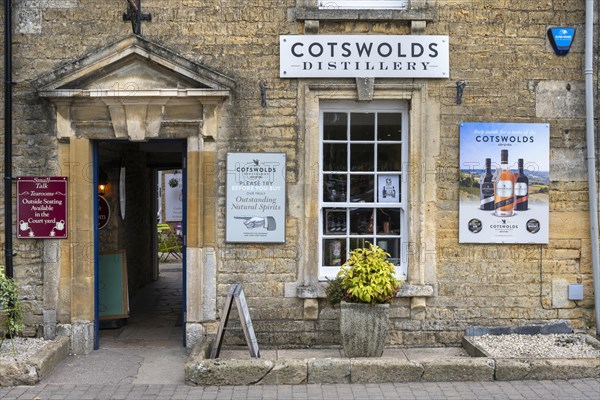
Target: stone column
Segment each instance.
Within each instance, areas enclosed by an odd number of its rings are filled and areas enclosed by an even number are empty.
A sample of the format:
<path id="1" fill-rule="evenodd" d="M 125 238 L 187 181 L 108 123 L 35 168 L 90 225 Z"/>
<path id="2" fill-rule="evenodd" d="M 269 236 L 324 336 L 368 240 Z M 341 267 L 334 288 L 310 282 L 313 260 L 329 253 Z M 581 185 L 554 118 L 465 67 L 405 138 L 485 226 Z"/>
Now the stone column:
<path id="1" fill-rule="evenodd" d="M 188 139 L 187 160 L 187 223 L 186 254 L 187 260 L 186 283 L 187 300 L 186 315 L 186 345 L 191 348 L 206 332 L 203 322 L 216 319 L 216 251 L 215 247 L 216 239 L 216 148 L 214 141 L 206 142 L 205 137 L 216 137 L 218 105 L 203 105 L 203 119 L 202 134 L 197 137 Z"/>
<path id="2" fill-rule="evenodd" d="M 89 139 L 70 138 L 69 155 L 71 163 L 71 171 L 69 183 L 69 242 L 71 250 L 71 282 L 70 286 L 71 322 L 71 351 L 76 354 L 87 354 L 93 350 L 94 336 L 94 296 L 95 292 L 94 279 L 94 244 L 93 181 L 92 177 L 93 165 L 91 144 Z"/>

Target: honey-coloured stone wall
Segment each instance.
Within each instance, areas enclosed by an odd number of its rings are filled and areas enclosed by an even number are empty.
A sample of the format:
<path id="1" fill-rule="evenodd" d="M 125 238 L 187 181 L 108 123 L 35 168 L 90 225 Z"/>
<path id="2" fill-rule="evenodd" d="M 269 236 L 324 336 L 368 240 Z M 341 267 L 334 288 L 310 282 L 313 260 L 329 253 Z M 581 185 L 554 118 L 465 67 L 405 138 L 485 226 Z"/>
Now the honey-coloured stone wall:
<path id="1" fill-rule="evenodd" d="M 424 242 L 420 237 L 410 238 L 411 262 L 423 273 L 410 275 L 407 282 L 432 291 L 398 299 L 392 304 L 390 345 L 458 344 L 467 325 L 520 325 L 543 321 L 567 320 L 574 328 L 590 330 L 594 327 L 593 297 L 584 118 L 584 2 L 569 0 L 429 0 L 416 2 L 427 21 L 423 34 L 450 36 L 450 77 L 446 79 L 375 79 L 375 89 L 402 92 L 412 111 L 418 106 L 422 121 L 410 121 L 411 130 L 430 122 L 436 129 L 423 129 L 421 141 L 438 150 L 411 153 L 411 190 L 426 189 L 427 204 L 410 204 L 409 219 L 429 233 Z M 319 139 L 306 136 L 318 122 L 304 101 L 309 86 L 339 94 L 356 90 L 354 79 L 279 79 L 279 35 L 312 33 L 403 35 L 420 32 L 413 20 L 390 13 L 364 13 L 360 19 L 343 19 L 347 13 L 341 10 L 338 19 L 296 20 L 297 3 L 308 7 L 314 2 L 290 0 L 207 1 L 195 0 L 142 0 L 143 11 L 152 14 L 152 22 L 142 22 L 143 38 L 235 80 L 235 89 L 222 106 L 217 125 L 218 135 L 206 140 L 205 148 L 193 151 L 194 165 L 202 165 L 206 182 L 192 183 L 203 198 L 193 208 L 194 215 L 202 214 L 202 226 L 190 223 L 199 233 L 197 247 L 209 245 L 216 261 L 214 275 L 213 300 L 202 303 L 213 309 L 202 315 L 218 315 L 231 284 L 242 282 L 260 345 L 302 346 L 338 344 L 337 310 L 327 305 L 320 290 L 303 295 L 299 289 L 317 281 L 309 261 L 316 250 L 318 198 L 308 195 L 318 183 L 318 164 L 306 165 L 308 142 Z M 550 124 L 550 242 L 546 245 L 479 245 L 458 243 L 459 122 L 542 122 Z M 66 0 L 44 2 L 24 1 L 14 8 L 13 67 L 13 175 L 66 175 L 84 181 L 89 175 L 89 165 L 60 165 L 59 146 L 56 115 L 51 103 L 37 95 L 36 78 L 131 35 L 131 25 L 121 19 L 127 3 L 121 0 L 91 1 Z M 225 244 L 226 152 L 285 152 L 287 157 L 286 244 Z M 69 289 L 68 281 L 81 252 L 90 244 L 88 231 L 86 241 L 79 247 L 53 252 L 53 241 L 14 240 L 15 270 L 26 312 L 26 336 L 41 336 L 44 312 L 70 299 L 73 309 L 63 307 L 57 312 L 59 323 L 70 323 L 78 308 L 79 293 L 94 286 L 88 281 Z M 577 29 L 574 45 L 567 57 L 555 55 L 545 33 L 548 27 L 568 25 Z M 571 283 L 584 284 L 584 300 L 575 302 L 566 299 L 566 286 Z M 215 333 L 219 321 L 212 318 L 201 322 L 205 333 Z M 457 104 L 456 81 L 466 81 L 461 104 Z M 266 108 L 261 105 L 260 83 L 266 84 Z M 4 210 L 0 200 L 0 235 L 5 231 Z M 419 86 L 418 104 L 412 89 Z M 177 135 L 172 125 L 166 135 Z M 0 144 L 5 141 L 2 122 Z M 187 268 L 200 268 L 200 262 Z"/>

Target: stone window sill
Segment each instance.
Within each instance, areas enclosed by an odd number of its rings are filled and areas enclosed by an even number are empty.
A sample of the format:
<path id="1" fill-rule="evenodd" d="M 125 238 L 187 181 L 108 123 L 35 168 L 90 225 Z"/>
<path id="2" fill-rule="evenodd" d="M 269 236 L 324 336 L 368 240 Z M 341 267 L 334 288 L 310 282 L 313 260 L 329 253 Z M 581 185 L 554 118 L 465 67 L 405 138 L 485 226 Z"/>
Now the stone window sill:
<path id="1" fill-rule="evenodd" d="M 428 9 L 394 10 L 359 10 L 351 9 L 345 10 L 309 8 L 299 7 L 292 11 L 293 19 L 300 21 L 310 20 L 329 21 L 429 21 L 433 21 L 435 16 L 434 12 Z"/>
<path id="2" fill-rule="evenodd" d="M 422 285 L 408 284 L 404 283 L 395 298 L 429 297 L 433 297 L 434 289 L 432 285 Z M 320 283 L 315 285 L 297 286 L 295 291 L 296 297 L 304 299 L 317 298 L 326 298 L 325 291 L 326 283 Z"/>

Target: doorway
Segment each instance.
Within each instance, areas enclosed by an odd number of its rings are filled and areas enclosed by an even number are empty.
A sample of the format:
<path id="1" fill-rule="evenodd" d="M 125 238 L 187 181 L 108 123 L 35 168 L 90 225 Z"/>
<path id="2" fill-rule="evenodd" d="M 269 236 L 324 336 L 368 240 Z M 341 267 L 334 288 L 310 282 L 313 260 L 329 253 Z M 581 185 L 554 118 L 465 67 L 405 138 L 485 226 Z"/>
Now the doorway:
<path id="1" fill-rule="evenodd" d="M 185 339 L 184 330 L 186 260 L 185 255 L 186 195 L 186 140 L 158 140 L 143 142 L 104 140 L 94 142 L 94 185 L 97 202 L 94 213 L 96 217 L 95 236 L 95 339 L 94 348 L 128 345 L 132 344 L 147 347 L 181 346 Z M 164 207 L 164 171 L 176 171 L 180 174 L 177 183 L 179 206 L 177 220 L 161 218 Z M 159 251 L 167 235 L 172 241 L 167 254 Z"/>

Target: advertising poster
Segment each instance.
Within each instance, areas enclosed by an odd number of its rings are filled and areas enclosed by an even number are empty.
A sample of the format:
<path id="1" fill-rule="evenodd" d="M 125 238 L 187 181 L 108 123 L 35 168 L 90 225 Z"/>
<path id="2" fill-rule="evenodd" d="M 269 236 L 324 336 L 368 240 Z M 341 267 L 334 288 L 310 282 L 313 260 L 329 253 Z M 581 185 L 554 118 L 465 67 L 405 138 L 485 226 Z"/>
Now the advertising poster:
<path id="1" fill-rule="evenodd" d="M 460 243 L 549 243 L 549 125 L 541 123 L 460 123 L 459 238 Z"/>
<path id="2" fill-rule="evenodd" d="M 182 201 L 183 197 L 183 181 L 182 183 L 183 175 L 180 173 L 164 173 L 165 191 L 165 215 L 166 221 L 173 222 L 177 222 L 182 221 L 183 213 L 183 205 Z"/>
<path id="3" fill-rule="evenodd" d="M 226 220 L 226 242 L 261 243 L 285 243 L 285 229 L 286 157 L 284 153 L 227 153 Z"/>
<path id="4" fill-rule="evenodd" d="M 62 239 L 67 238 L 68 227 L 67 222 L 67 208 L 68 184 L 67 177 L 17 177 L 17 238 L 44 239 L 50 238 L 55 239 Z"/>

